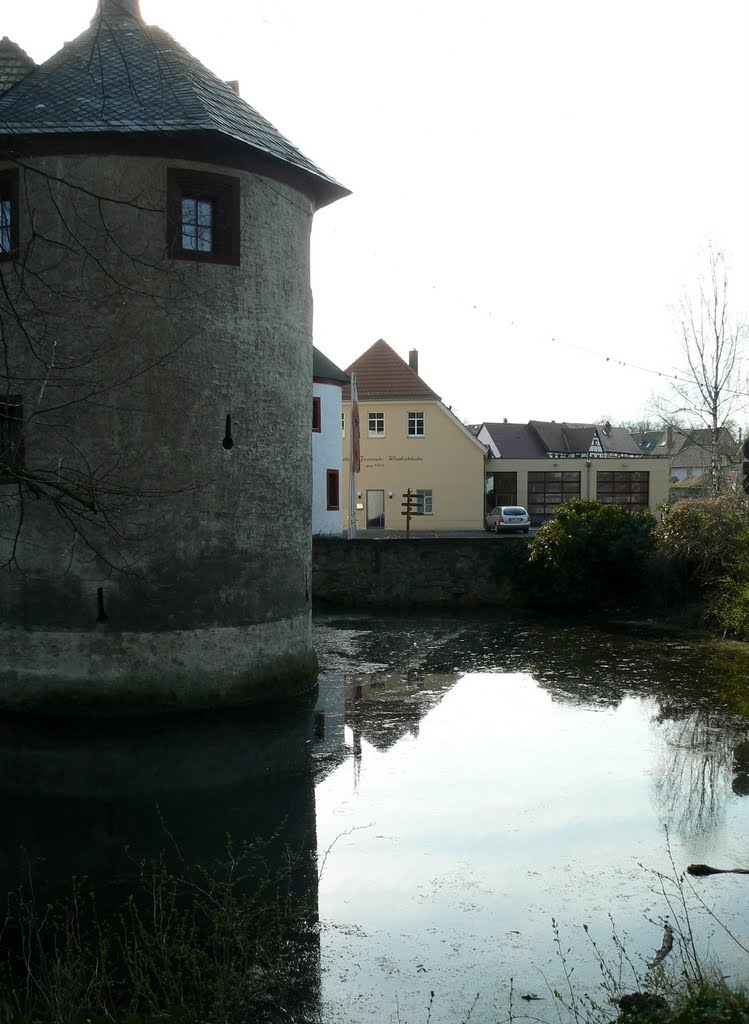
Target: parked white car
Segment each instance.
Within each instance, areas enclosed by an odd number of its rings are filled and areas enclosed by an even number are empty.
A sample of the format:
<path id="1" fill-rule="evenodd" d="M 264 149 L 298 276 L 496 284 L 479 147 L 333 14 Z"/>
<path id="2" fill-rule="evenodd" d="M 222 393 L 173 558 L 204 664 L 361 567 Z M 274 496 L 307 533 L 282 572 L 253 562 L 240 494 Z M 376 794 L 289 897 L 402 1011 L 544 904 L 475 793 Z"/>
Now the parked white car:
<path id="1" fill-rule="evenodd" d="M 530 526 L 530 517 L 526 509 L 520 506 L 497 506 L 488 513 L 485 518 L 485 529 L 497 533 L 508 532 L 514 530 L 521 531 L 528 534 Z"/>

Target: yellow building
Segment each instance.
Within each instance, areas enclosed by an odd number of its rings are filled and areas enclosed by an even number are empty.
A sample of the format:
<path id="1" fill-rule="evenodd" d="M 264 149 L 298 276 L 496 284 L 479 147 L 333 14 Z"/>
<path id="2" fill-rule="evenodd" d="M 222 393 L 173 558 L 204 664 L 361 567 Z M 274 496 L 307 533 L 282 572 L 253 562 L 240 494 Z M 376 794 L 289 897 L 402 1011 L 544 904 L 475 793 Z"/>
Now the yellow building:
<path id="1" fill-rule="evenodd" d="M 527 508 L 534 526 L 552 518 L 561 504 L 574 498 L 597 500 L 602 503 L 623 505 L 632 511 L 648 510 L 656 516 L 659 506 L 668 500 L 669 466 L 667 458 L 646 457 L 626 429 L 604 424 L 560 423 L 532 420 L 528 424 L 506 423 L 484 423 L 477 430 L 478 439 L 489 448 L 490 455 L 486 465 L 485 507 L 487 512 L 497 505 L 520 505 Z"/>
<path id="2" fill-rule="evenodd" d="M 467 429 L 418 375 L 418 354 L 412 350 L 407 364 L 384 340 L 378 340 L 345 371 L 356 375 L 359 409 L 361 464 L 356 479 L 356 526 L 358 530 L 405 530 L 406 521 L 402 504 L 407 489 L 417 493 L 424 515 L 411 518 L 412 531 L 475 530 L 483 528 L 486 447 Z M 351 460 L 350 388 L 344 388 L 342 495 L 348 495 Z M 348 527 L 348 511 L 344 511 L 344 527 Z"/>

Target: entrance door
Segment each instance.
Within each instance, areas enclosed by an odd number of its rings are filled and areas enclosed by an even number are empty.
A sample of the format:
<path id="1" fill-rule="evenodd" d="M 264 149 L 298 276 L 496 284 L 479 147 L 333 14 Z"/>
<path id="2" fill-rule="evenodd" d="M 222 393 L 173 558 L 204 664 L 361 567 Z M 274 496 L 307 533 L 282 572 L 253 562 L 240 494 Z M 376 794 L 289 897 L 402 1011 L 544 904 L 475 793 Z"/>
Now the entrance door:
<path id="1" fill-rule="evenodd" d="M 384 529 L 384 490 L 366 490 L 366 521 L 367 529 L 375 530 L 378 529 Z"/>

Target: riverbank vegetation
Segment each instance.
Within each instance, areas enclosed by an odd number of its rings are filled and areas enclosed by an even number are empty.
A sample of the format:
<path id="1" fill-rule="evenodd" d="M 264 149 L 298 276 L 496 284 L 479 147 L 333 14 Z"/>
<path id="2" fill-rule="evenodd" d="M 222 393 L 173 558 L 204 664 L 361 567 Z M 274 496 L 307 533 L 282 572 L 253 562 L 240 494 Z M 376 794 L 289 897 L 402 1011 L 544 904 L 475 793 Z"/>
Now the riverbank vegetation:
<path id="1" fill-rule="evenodd" d="M 0 1024 L 198 1024 L 268 1024 L 309 1019 L 305 1008 L 316 1003 L 319 974 L 316 908 L 310 901 L 309 866 L 290 850 L 268 856 L 269 843 L 228 845 L 225 858 L 211 867 L 172 868 L 164 858 L 138 865 L 133 879 L 112 881 L 98 894 L 86 879 L 73 879 L 69 893 L 46 903 L 30 885 L 10 893 L 0 927 Z M 118 899 L 112 896 L 117 889 L 127 891 Z"/>
<path id="2" fill-rule="evenodd" d="M 705 924 L 711 924 L 727 936 L 741 963 L 749 962 L 749 948 L 744 937 L 736 934 L 717 918 L 710 899 L 703 888 L 696 888 L 689 874 L 703 876 L 722 872 L 696 865 L 684 872 L 677 871 L 665 832 L 671 867 L 669 872 L 651 871 L 654 895 L 664 914 L 657 923 L 663 928 L 663 942 L 650 960 L 644 960 L 641 952 L 633 954 L 614 927 L 612 944 L 615 956 L 605 955 L 585 924 L 583 930 L 590 954 L 599 967 L 601 982 L 597 992 L 580 992 L 567 961 L 569 950 L 562 943 L 558 926 L 553 924 L 558 957 L 562 965 L 563 986 L 552 990 L 558 1021 L 567 1020 L 576 1024 L 736 1024 L 749 1024 L 749 990 L 739 982 L 726 977 L 721 967 L 710 954 L 709 942 L 701 942 L 697 936 L 706 934 Z"/>
<path id="3" fill-rule="evenodd" d="M 538 606 L 556 609 L 587 610 L 609 605 L 614 601 L 626 604 L 635 599 L 641 584 L 642 575 L 652 556 L 655 521 L 648 512 L 629 513 L 623 506 L 601 504 L 595 501 L 575 500 L 562 505 L 554 518 L 539 529 L 530 547 L 528 563 L 529 574 L 528 583 L 531 601 Z"/>
<path id="4" fill-rule="evenodd" d="M 239 1024 L 320 1023 L 319 957 L 315 907 L 293 895 L 294 857 L 280 870 L 270 871 L 257 846 L 230 847 L 226 859 L 212 868 L 175 873 L 161 860 L 141 865 L 137 889 L 123 900 L 117 913 L 104 915 L 104 907 L 83 880 L 74 880 L 69 896 L 40 906 L 31 893 L 20 889 L 10 897 L 0 935 L 0 1024 Z M 581 991 L 569 962 L 570 947 L 557 922 L 551 922 L 561 972 L 558 987 L 549 986 L 545 996 L 524 995 L 519 998 L 551 1002 L 518 1007 L 511 978 L 507 1014 L 496 1024 L 547 1024 L 749 1024 L 749 994 L 730 983 L 699 946 L 697 914 L 705 915 L 728 934 L 743 955 L 749 956 L 749 947 L 716 919 L 709 902 L 685 874 L 675 872 L 653 872 L 653 891 L 665 914 L 656 921 L 663 931 L 663 944 L 651 959 L 629 949 L 614 927 L 610 954 L 604 952 L 585 924 L 580 930 L 590 959 L 599 966 L 600 986 Z M 411 1024 L 429 1024 L 440 1003 L 440 993 L 432 991 L 424 1016 Z M 455 1024 L 481 1017 L 481 993 Z M 382 1019 L 395 1019 L 386 1010 Z"/>
<path id="5" fill-rule="evenodd" d="M 529 547 L 527 559 L 515 579 L 531 607 L 578 613 L 619 613 L 681 620 L 742 640 L 749 640 L 749 513 L 744 495 L 733 494 L 711 499 L 688 499 L 664 510 L 660 522 L 647 512 L 628 513 L 623 507 L 576 499 L 561 506 L 555 518 L 541 527 Z"/>

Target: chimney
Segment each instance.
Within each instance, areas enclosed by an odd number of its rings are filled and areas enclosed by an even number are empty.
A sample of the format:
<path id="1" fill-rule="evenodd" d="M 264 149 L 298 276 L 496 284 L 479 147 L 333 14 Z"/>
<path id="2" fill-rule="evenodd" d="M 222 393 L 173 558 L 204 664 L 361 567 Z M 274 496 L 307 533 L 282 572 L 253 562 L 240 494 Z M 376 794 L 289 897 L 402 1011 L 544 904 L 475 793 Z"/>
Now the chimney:
<path id="1" fill-rule="evenodd" d="M 669 454 L 673 443 L 673 427 L 670 423 L 667 428 L 667 447 Z"/>
<path id="2" fill-rule="evenodd" d="M 409 366 L 412 371 L 418 375 L 418 350 L 413 349 L 409 351 Z"/>

